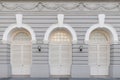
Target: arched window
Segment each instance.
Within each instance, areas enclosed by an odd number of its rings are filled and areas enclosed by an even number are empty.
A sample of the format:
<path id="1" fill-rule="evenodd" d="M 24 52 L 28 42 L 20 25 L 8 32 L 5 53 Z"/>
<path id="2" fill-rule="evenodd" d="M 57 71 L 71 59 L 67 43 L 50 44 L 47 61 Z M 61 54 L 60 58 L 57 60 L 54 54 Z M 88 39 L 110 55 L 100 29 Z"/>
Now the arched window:
<path id="1" fill-rule="evenodd" d="M 49 38 L 50 42 L 55 42 L 58 43 L 56 42 L 60 43 L 64 42 L 71 43 L 72 38 L 71 37 L 70 33 L 67 32 L 69 31 L 62 29 L 64 30 L 54 30 L 50 36 L 50 40 Z"/>
<path id="2" fill-rule="evenodd" d="M 97 43 L 101 44 L 105 44 L 104 43 L 110 44 L 110 36 L 107 34 L 109 33 L 107 33 L 103 30 L 98 30 L 100 29 L 96 30 L 95 30 L 91 33 L 90 38 L 90 43 L 88 44 L 99 44 Z"/>
<path id="3" fill-rule="evenodd" d="M 13 41 L 12 39 L 13 43 L 17 43 L 15 42 L 19 43 L 24 42 L 28 42 L 29 40 L 29 43 L 31 39 L 30 34 L 29 34 L 25 32 L 21 31 L 22 32 L 17 32 L 13 37 Z"/>

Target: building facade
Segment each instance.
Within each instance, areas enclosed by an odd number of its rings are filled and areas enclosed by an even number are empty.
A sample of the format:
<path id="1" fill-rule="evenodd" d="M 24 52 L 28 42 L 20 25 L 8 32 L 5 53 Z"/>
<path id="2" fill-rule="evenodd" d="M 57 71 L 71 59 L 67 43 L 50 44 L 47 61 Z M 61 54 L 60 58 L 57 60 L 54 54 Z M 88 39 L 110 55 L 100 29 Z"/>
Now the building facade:
<path id="1" fill-rule="evenodd" d="M 96 1 L 92 0 L 92 1 L 88 0 L 84 1 L 73 0 L 69 1 L 65 0 L 60 1 L 50 0 L 52 1 L 47 0 L 43 1 L 25 0 L 18 1 L 14 0 L 9 1 L 5 0 L 6 1 L 0 1 L 0 41 L 0 78 L 8 77 L 23 76 L 35 77 L 40 78 L 59 77 L 84 78 L 97 77 L 116 78 L 120 78 L 120 70 L 119 72 L 120 66 L 120 41 L 119 43 L 120 37 L 120 2 L 112 0 L 107 1 L 102 1 L 98 0 Z"/>

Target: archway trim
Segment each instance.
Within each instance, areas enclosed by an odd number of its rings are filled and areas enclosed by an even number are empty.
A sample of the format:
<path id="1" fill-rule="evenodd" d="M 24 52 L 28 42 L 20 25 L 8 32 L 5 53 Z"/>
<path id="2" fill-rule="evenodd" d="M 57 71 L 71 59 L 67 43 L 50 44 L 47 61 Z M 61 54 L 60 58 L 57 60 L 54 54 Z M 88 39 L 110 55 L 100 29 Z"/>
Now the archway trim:
<path id="1" fill-rule="evenodd" d="M 88 44 L 89 42 L 90 35 L 93 30 L 98 29 L 106 29 L 111 33 L 112 37 L 112 44 L 117 44 L 119 42 L 118 35 L 116 31 L 113 27 L 114 26 L 112 26 L 108 24 L 104 24 L 100 25 L 101 24 L 96 24 L 92 26 L 87 30 L 87 31 L 85 35 L 85 43 Z"/>
<path id="2" fill-rule="evenodd" d="M 3 35 L 2 42 L 5 43 L 9 43 L 9 38 L 8 37 L 10 33 L 13 29 L 18 28 L 22 28 L 26 30 L 30 33 L 32 40 L 31 41 L 32 43 L 36 43 L 36 38 L 35 34 L 33 30 L 29 25 L 25 24 L 21 24 L 21 27 L 17 27 L 19 26 L 16 24 L 11 24 L 5 31 Z"/>
<path id="3" fill-rule="evenodd" d="M 48 28 L 45 34 L 43 42 L 47 44 L 49 43 L 49 37 L 52 31 L 58 28 L 64 28 L 66 29 L 71 33 L 72 37 L 72 41 L 73 45 L 75 43 L 77 43 L 77 37 L 76 33 L 73 28 L 69 25 L 68 24 L 64 24 L 60 27 L 57 25 L 59 24 L 54 24 Z"/>

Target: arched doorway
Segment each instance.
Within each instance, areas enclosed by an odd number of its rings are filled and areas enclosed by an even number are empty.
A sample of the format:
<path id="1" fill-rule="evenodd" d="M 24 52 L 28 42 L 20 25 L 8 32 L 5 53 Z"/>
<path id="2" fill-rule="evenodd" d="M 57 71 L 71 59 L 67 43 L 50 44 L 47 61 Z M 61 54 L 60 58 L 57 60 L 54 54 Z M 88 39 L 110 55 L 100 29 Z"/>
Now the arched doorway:
<path id="1" fill-rule="evenodd" d="M 33 59 L 31 59 L 32 55 L 31 57 L 32 50 L 31 45 L 32 47 L 31 42 L 31 37 L 29 32 L 23 29 L 17 29 L 19 30 L 15 30 L 12 32 L 10 38 L 11 36 L 11 45 L 10 43 L 11 47 L 11 61 L 12 71 L 12 75 L 18 76 L 22 75 L 26 76 L 24 75 L 30 75 L 31 60 Z"/>
<path id="2" fill-rule="evenodd" d="M 109 75 L 109 70 L 110 56 L 110 41 L 111 43 L 110 39 L 110 36 L 108 32 L 104 30 L 100 29 L 97 29 L 91 32 L 93 33 L 90 34 L 89 45 L 89 58 L 90 72 L 91 75 Z"/>
<path id="3" fill-rule="evenodd" d="M 71 66 L 72 62 L 72 38 L 70 32 L 65 29 L 55 29 L 55 31 L 54 29 L 50 35 L 49 40 L 50 41 L 49 46 L 49 57 L 50 71 L 50 75 L 57 76 L 65 76 L 70 75 Z"/>

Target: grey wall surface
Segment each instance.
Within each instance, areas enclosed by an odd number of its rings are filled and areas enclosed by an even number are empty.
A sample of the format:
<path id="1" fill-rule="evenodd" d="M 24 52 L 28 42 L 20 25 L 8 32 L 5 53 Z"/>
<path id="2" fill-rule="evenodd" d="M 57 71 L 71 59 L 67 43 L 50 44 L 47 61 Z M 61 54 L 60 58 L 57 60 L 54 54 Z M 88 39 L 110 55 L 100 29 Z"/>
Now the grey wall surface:
<path id="1" fill-rule="evenodd" d="M 28 24 L 34 31 L 36 35 L 37 41 L 37 43 L 32 45 L 32 60 L 31 73 L 31 77 L 48 77 L 50 76 L 49 71 L 49 61 L 48 63 L 49 54 L 48 50 L 49 50 L 48 46 L 50 46 L 48 44 L 44 44 L 43 41 L 44 35 L 47 29 L 53 24 L 57 23 L 57 14 L 59 14 L 61 13 L 65 15 L 65 18 L 64 23 L 71 25 L 77 34 L 78 42 L 77 44 L 73 44 L 72 49 L 73 54 L 72 57 L 72 61 L 71 76 L 75 78 L 84 77 L 90 77 L 90 71 L 88 63 L 88 45 L 84 43 L 85 34 L 88 29 L 93 25 L 99 22 L 98 21 L 97 15 L 102 13 L 105 14 L 106 14 L 106 18 L 105 23 L 112 25 L 117 31 L 119 38 L 120 41 L 120 12 L 116 10 L 118 9 L 117 8 L 114 10 L 104 10 L 100 9 L 94 10 L 80 10 L 76 9 L 72 10 L 56 11 L 48 9 L 49 10 L 44 9 L 43 11 L 37 11 L 36 9 L 32 10 L 27 10 L 22 8 L 18 9 L 13 9 L 9 6 L 11 9 L 7 9 L 3 7 L 3 10 L 1 7 L 0 14 L 0 40 L 3 40 L 2 39 L 4 31 L 7 29 L 10 24 L 12 24 L 16 23 L 15 18 L 15 14 L 19 13 L 23 14 L 23 23 Z M 0 43 L 0 77 L 9 77 L 11 76 L 10 57 L 10 46 L 7 44 L 3 44 L 2 41 Z M 116 78 L 120 77 L 120 43 L 116 44 L 111 45 L 110 60 L 110 77 L 116 77 Z M 7 2 L 7 1 L 5 2 L 9 4 L 13 3 L 16 4 L 21 4 L 15 1 Z M 40 45 L 42 51 L 40 52 L 39 53 L 37 49 L 38 45 Z M 83 46 L 83 50 L 81 53 L 79 50 L 79 46 L 81 45 Z M 28 3 L 33 1 L 27 1 L 23 4 L 30 4 Z M 66 3 L 64 4 L 69 4 L 74 3 L 73 1 L 70 3 Z M 65 2 L 63 1 L 61 2 L 63 3 Z M 70 5 L 68 8 L 71 7 Z M 60 3 L 60 2 L 58 3 L 59 5 Z M 54 1 L 53 2 L 55 5 Z M 111 3 L 106 3 L 109 4 Z"/>

